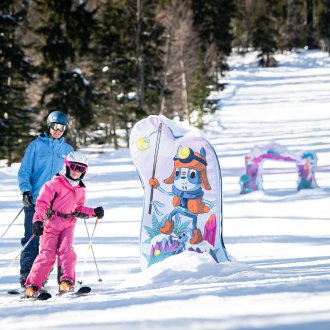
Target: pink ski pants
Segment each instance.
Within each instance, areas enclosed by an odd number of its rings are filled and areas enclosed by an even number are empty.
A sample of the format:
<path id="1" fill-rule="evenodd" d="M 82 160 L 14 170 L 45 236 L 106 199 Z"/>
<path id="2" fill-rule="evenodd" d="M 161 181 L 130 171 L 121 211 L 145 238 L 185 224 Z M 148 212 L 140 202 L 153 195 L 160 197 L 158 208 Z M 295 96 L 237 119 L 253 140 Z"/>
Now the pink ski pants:
<path id="1" fill-rule="evenodd" d="M 71 280 L 75 284 L 75 267 L 77 258 L 73 246 L 73 238 L 76 219 L 74 218 L 66 219 L 56 216 L 51 218 L 44 223 L 44 232 L 41 238 L 40 251 L 34 262 L 29 275 L 25 283 L 25 286 L 34 285 L 40 289 L 54 265 L 57 255 L 58 257 L 58 264 L 61 265 L 63 274 L 60 280 Z"/>

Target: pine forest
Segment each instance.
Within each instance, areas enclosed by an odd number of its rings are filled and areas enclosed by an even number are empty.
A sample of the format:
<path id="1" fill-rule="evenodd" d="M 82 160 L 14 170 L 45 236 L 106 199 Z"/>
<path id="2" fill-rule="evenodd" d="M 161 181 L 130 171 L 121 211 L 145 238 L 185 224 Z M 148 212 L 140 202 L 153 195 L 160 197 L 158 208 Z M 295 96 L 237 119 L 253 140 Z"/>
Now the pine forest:
<path id="1" fill-rule="evenodd" d="M 21 160 L 26 147 L 37 135 L 45 130 L 47 114 L 54 110 L 61 110 L 69 115 L 70 120 L 66 133 L 66 139 L 76 148 L 93 144 L 109 144 L 116 148 L 127 147 L 131 128 L 138 120 L 153 114 L 162 114 L 171 119 L 176 118 L 203 129 L 203 121 L 206 114 L 215 111 L 215 105 L 206 101 L 210 92 L 227 88 L 223 80 L 230 68 L 227 63 L 228 56 L 233 52 L 258 51 L 259 66 L 270 67 L 279 65 L 274 56 L 279 53 L 308 49 L 320 49 L 330 54 L 330 0 L 90 0 L 0 0 L 0 160 L 5 160 L 6 167 Z"/>

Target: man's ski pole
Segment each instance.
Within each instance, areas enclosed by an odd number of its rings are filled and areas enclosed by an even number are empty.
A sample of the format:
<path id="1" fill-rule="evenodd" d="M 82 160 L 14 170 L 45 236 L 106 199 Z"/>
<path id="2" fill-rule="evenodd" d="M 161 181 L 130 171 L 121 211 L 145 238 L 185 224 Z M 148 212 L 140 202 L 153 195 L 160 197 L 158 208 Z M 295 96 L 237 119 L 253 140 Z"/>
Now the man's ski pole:
<path id="1" fill-rule="evenodd" d="M 21 213 L 23 211 L 24 207 L 24 205 L 22 208 L 11 223 L 9 225 L 5 231 L 0 238 L 0 239 L 3 238 L 3 237 L 15 221 Z"/>
<path id="2" fill-rule="evenodd" d="M 93 248 L 93 247 L 91 244 L 91 249 L 93 257 L 97 272 L 98 276 L 98 281 L 101 282 L 102 282 L 102 279 L 101 279 L 98 267 L 95 256 Z M 86 219 L 84 219 L 86 229 L 88 237 L 89 241 L 90 239 L 90 237 L 86 221 Z"/>
<path id="3" fill-rule="evenodd" d="M 3 272 L 0 276 L 0 280 L 8 270 L 13 264 L 20 256 L 22 253 L 27 247 L 33 239 L 35 237 L 34 233 L 27 242 L 22 248 L 19 252 L 13 259 L 11 262 Z"/>
<path id="4" fill-rule="evenodd" d="M 83 268 L 81 274 L 81 280 L 83 277 L 86 266 L 86 264 L 88 256 L 89 250 L 91 249 L 92 245 L 92 243 L 96 227 L 99 219 L 98 218 L 97 216 L 95 223 L 93 231 L 91 237 L 89 238 L 89 242 L 87 251 L 84 262 Z M 78 281 L 78 282 L 81 286 L 82 282 L 82 279 L 81 281 Z"/>

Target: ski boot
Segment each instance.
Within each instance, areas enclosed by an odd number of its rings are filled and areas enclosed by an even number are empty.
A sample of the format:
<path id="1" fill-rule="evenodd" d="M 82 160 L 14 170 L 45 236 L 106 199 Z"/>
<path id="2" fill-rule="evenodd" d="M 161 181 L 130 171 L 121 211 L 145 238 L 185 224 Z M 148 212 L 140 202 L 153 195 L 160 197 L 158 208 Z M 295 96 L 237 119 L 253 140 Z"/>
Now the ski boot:
<path id="1" fill-rule="evenodd" d="M 74 285 L 73 281 L 69 280 L 63 280 L 60 282 L 59 289 L 59 293 L 62 294 L 70 292 L 74 292 Z"/>
<path id="2" fill-rule="evenodd" d="M 26 279 L 28 275 L 29 274 L 24 274 L 23 276 L 21 273 L 19 281 L 20 283 L 21 288 L 24 288 L 25 290 L 25 285 Z"/>
<path id="3" fill-rule="evenodd" d="M 30 285 L 27 287 L 26 288 L 24 296 L 26 298 L 36 298 L 39 294 L 39 290 L 37 286 L 33 285 Z"/>

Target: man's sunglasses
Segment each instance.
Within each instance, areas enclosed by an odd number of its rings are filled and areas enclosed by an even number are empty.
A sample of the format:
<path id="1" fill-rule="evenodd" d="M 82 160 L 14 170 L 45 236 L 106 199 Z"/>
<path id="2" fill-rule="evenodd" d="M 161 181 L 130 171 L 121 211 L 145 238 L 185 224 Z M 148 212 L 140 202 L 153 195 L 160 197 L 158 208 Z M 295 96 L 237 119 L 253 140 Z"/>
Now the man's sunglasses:
<path id="1" fill-rule="evenodd" d="M 67 162 L 66 160 L 66 164 L 72 171 L 81 172 L 79 173 L 84 173 L 86 172 L 88 167 L 87 166 L 80 163 Z"/>
<path id="2" fill-rule="evenodd" d="M 66 128 L 66 125 L 65 125 L 58 123 L 51 123 L 50 127 L 52 127 L 50 128 L 56 131 L 64 132 Z"/>

